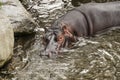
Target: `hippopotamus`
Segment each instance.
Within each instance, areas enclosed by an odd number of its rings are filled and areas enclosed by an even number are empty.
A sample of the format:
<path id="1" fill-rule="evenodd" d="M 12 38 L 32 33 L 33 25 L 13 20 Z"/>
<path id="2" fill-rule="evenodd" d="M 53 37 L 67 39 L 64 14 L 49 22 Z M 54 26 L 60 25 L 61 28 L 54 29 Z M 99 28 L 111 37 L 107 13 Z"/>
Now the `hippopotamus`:
<path id="1" fill-rule="evenodd" d="M 43 43 L 45 47 L 44 50 L 43 54 L 46 55 L 50 56 L 52 54 L 58 54 L 61 49 L 61 48 L 68 47 L 68 48 L 70 47 L 72 43 L 76 42 L 78 37 L 87 37 L 92 36 L 100 32 L 101 32 L 106 29 L 116 26 L 120 26 L 120 1 L 115 2 L 99 3 L 87 3 L 73 9 L 67 12 L 67 13 L 56 20 L 55 21 L 50 28 L 45 28 L 45 34 L 43 36 Z"/>

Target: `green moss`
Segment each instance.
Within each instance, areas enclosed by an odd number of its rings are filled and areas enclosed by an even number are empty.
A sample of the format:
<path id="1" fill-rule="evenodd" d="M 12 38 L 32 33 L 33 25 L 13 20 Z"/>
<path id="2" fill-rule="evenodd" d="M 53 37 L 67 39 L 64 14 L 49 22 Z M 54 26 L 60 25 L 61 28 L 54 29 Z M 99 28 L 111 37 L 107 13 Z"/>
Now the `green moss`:
<path id="1" fill-rule="evenodd" d="M 2 4 L 2 2 L 0 2 L 0 7 Z"/>
<path id="2" fill-rule="evenodd" d="M 0 7 L 3 5 L 10 4 L 12 2 L 7 1 L 9 2 L 0 2 Z"/>
<path id="3" fill-rule="evenodd" d="M 0 2 L 0 9 L 3 4 L 4 6 L 4 3 L 2 2 Z"/>

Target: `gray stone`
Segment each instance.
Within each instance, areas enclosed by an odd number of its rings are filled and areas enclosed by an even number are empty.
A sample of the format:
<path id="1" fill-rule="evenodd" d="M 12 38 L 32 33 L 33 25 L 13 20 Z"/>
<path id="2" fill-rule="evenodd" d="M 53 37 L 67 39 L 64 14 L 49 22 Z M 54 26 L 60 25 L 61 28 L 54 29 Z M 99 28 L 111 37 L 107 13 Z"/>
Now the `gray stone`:
<path id="1" fill-rule="evenodd" d="M 0 9 L 0 67 L 2 67 L 5 63 L 6 62 L 10 59 L 13 53 L 14 39 L 13 29 L 12 25 L 11 25 L 9 20 L 1 11 Z"/>
<path id="2" fill-rule="evenodd" d="M 35 26 L 36 28 L 36 24 L 29 13 L 28 13 L 22 5 L 19 0 L 1 0 L 3 1 L 0 0 L 4 5 L 1 6 L 1 10 L 7 17 L 10 21 L 13 26 L 15 34 L 16 33 L 33 33 L 34 31 Z"/>

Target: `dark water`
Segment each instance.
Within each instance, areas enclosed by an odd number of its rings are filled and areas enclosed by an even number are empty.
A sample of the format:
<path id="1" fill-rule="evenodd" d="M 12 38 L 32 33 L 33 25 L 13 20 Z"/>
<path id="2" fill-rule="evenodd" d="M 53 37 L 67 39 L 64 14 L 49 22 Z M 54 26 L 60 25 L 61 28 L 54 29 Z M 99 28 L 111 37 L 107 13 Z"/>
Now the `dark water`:
<path id="1" fill-rule="evenodd" d="M 16 41 L 14 50 L 14 54 L 13 58 L 5 69 L 2 69 L 1 73 L 0 74 L 1 75 L 0 79 L 3 80 L 120 80 L 120 29 L 110 30 L 103 34 L 96 35 L 95 37 L 85 38 L 79 38 L 79 42 L 75 43 L 75 48 L 71 49 L 64 49 L 62 54 L 60 54 L 56 57 L 51 58 L 43 57 L 38 56 L 43 48 L 43 47 L 41 43 L 41 37 L 43 33 L 44 35 L 43 28 L 45 26 L 50 27 L 51 22 L 68 11 L 74 7 L 68 2 L 67 4 L 62 2 L 61 0 L 58 0 L 51 2 L 47 0 L 43 1 L 42 0 L 39 6 L 37 0 L 35 1 L 31 1 L 27 0 L 29 1 L 29 5 L 26 6 L 26 7 L 30 13 L 31 12 L 33 16 L 34 20 L 40 24 L 40 26 L 35 29 L 37 33 L 36 35 L 25 36 L 23 37 L 19 36 L 15 38 Z"/>

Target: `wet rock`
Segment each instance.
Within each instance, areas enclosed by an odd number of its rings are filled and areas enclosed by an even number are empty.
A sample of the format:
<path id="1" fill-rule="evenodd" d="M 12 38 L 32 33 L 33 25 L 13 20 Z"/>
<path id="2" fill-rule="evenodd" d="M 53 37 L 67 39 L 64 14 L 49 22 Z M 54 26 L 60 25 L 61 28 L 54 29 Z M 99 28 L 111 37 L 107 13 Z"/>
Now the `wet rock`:
<path id="1" fill-rule="evenodd" d="M 2 13 L 1 9 L 0 11 L 0 15 L 1 13 L 0 18 L 0 67 L 2 67 L 5 63 L 6 62 L 10 59 L 13 53 L 14 38 L 12 25 L 11 25 L 9 20 L 8 19 L 4 14 L 5 13 Z"/>
<path id="2" fill-rule="evenodd" d="M 1 10 L 6 16 L 7 14 L 7 17 L 10 21 L 13 26 L 15 34 L 22 33 L 33 33 L 34 31 L 34 27 L 35 29 L 36 24 L 31 17 L 31 16 L 25 9 L 21 4 L 19 1 L 20 0 L 1 0 L 3 1 L 0 0 L 1 2 L 1 3 L 5 4 L 1 6 Z"/>

